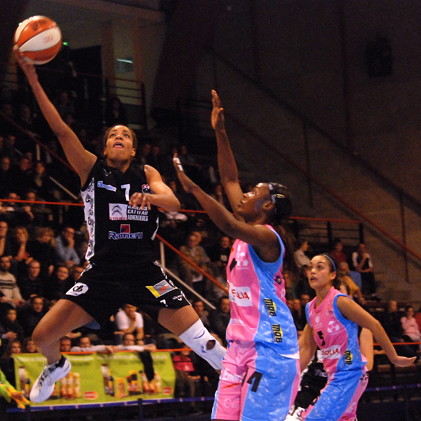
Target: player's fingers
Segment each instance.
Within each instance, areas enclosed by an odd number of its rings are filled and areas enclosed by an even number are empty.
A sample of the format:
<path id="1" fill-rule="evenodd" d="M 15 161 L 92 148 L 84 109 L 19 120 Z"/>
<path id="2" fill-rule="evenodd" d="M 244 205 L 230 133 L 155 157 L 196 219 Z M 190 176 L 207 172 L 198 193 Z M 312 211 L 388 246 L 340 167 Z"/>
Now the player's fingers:
<path id="1" fill-rule="evenodd" d="M 174 154 L 173 161 L 174 166 L 177 172 L 178 171 L 183 172 L 184 170 L 179 158 L 178 159 L 178 154 Z"/>

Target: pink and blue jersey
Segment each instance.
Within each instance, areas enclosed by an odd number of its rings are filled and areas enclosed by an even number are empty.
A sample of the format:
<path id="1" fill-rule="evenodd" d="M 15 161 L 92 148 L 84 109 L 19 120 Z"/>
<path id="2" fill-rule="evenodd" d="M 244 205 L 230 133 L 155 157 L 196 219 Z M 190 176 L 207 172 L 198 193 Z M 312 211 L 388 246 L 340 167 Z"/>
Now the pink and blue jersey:
<path id="1" fill-rule="evenodd" d="M 278 353 L 287 357 L 298 358 L 298 347 L 296 330 L 291 313 L 286 304 L 285 293 L 285 283 L 282 273 L 285 248 L 280 237 L 272 227 L 268 226 L 277 235 L 281 249 L 280 257 L 274 262 L 269 263 L 261 260 L 251 245 L 239 240 L 235 240 L 229 259 L 227 267 L 227 276 L 229 287 L 230 309 L 231 317 L 226 336 L 228 341 L 236 341 L 262 343 L 275 347 Z"/>
<path id="2" fill-rule="evenodd" d="M 366 371 L 366 360 L 360 351 L 358 336 L 358 325 L 344 317 L 337 306 L 337 301 L 340 296 L 346 296 L 332 287 L 321 303 L 316 307 L 317 297 L 306 305 L 307 321 L 312 328 L 315 341 L 320 349 L 324 367 L 328 375 L 328 381 L 319 398 L 313 406 L 308 408 L 304 415 L 305 421 L 355 421 L 358 402 L 368 383 L 368 377 Z"/>
<path id="3" fill-rule="evenodd" d="M 343 316 L 337 306 L 337 300 L 339 296 L 347 296 L 340 293 L 336 288 L 332 287 L 320 305 L 316 307 L 317 297 L 306 305 L 306 312 L 307 320 L 313 331 L 313 336 L 321 352 L 325 370 L 329 374 L 339 371 L 359 370 L 363 368 L 366 363 L 366 359 L 362 355 L 360 351 L 358 336 L 358 325 Z"/>
<path id="4" fill-rule="evenodd" d="M 284 279 L 282 275 L 283 260 L 285 249 L 282 240 L 272 227 L 268 226 L 277 236 L 280 246 L 280 257 L 273 263 L 263 262 L 249 244 L 239 240 L 235 241 L 227 266 L 231 317 L 226 336 L 229 343 L 228 350 L 222 363 L 222 369 L 211 418 L 225 420 L 260 421 L 284 420 L 289 408 L 293 402 L 299 386 L 299 356 L 296 330 L 290 310 L 286 305 Z"/>

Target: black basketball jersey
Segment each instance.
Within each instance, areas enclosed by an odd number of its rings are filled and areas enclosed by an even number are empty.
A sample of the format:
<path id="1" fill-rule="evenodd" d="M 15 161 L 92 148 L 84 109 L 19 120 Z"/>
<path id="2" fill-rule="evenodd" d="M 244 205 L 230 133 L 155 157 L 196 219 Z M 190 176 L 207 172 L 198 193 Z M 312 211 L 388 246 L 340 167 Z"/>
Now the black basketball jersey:
<path id="1" fill-rule="evenodd" d="M 102 160 L 97 160 L 81 192 L 84 203 L 84 212 L 89 234 L 89 243 L 85 258 L 92 263 L 101 263 L 110 265 L 129 264 L 142 264 L 142 262 L 154 260 L 155 256 L 153 241 L 159 225 L 159 212 L 156 206 L 151 206 L 151 210 L 130 206 L 129 201 L 130 196 L 136 192 L 152 193 L 147 182 L 143 167 L 136 167 L 132 164 L 127 171 L 123 173 L 118 169 L 110 167 Z"/>

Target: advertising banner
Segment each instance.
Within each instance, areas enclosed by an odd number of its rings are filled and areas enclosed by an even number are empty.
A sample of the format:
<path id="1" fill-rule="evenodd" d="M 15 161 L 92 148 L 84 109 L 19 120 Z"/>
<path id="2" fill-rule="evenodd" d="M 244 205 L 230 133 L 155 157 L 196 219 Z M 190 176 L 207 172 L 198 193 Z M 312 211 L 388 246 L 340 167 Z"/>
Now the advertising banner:
<path id="1" fill-rule="evenodd" d="M 153 364 L 154 378 L 148 381 L 143 364 L 136 352 L 119 352 L 112 354 L 86 353 L 80 354 L 66 354 L 72 365 L 71 371 L 67 376 L 56 383 L 51 398 L 40 404 L 35 404 L 31 406 L 42 406 L 93 403 L 102 403 L 143 399 L 174 398 L 175 373 L 169 352 L 151 352 Z M 45 366 L 46 359 L 41 354 L 14 354 L 16 382 L 16 388 L 25 392 L 27 398 L 34 382 Z"/>

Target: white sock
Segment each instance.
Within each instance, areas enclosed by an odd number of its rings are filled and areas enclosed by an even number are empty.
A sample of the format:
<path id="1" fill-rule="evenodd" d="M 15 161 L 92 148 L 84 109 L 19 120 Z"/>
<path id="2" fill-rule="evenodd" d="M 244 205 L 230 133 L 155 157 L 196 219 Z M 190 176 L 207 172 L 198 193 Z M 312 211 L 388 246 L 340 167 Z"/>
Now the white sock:
<path id="1" fill-rule="evenodd" d="M 219 342 L 213 337 L 205 327 L 200 319 L 199 319 L 178 337 L 197 354 L 208 362 L 215 370 L 221 370 L 222 366 L 222 360 L 226 352 L 225 348 L 221 346 Z M 208 343 L 211 340 L 214 344 L 213 349 L 207 349 Z"/>

